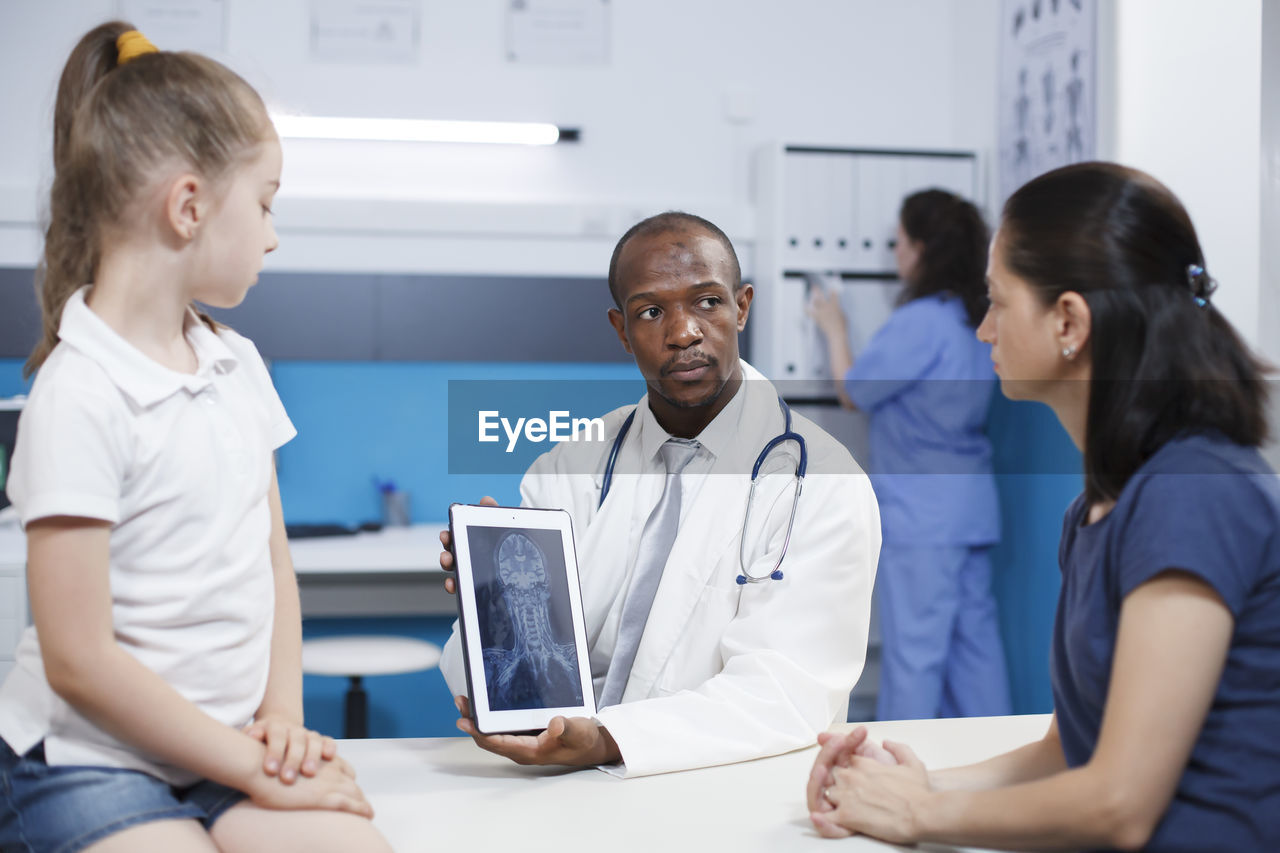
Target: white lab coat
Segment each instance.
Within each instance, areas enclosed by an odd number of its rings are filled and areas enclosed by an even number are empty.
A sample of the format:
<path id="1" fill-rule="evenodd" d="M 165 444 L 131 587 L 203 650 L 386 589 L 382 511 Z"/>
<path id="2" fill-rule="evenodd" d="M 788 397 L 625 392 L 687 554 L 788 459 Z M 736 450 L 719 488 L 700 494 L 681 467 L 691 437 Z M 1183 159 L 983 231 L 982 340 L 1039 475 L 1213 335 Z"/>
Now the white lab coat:
<path id="1" fill-rule="evenodd" d="M 739 548 L 752 464 L 768 440 L 783 431 L 783 417 L 773 385 L 744 361 L 746 399 L 732 453 L 719 455 L 683 516 L 639 646 L 621 704 L 600 710 L 597 717 L 619 745 L 624 765 L 606 769 L 629 777 L 722 764 L 778 754 L 813 744 L 818 732 L 845 718 L 849 693 L 861 673 L 865 659 L 872 589 L 880 544 L 880 516 L 870 483 L 847 449 L 806 418 L 793 413 L 793 429 L 806 438 L 809 466 L 780 580 L 739 586 Z M 615 600 L 626 592 L 602 566 L 627 560 L 641 476 L 623 474 L 642 470 L 634 427 L 620 452 L 607 502 L 597 507 L 609 447 L 631 405 L 607 414 L 604 446 L 563 443 L 535 460 L 521 483 L 524 506 L 567 509 L 572 517 L 588 635 L 594 638 Z M 768 574 L 781 550 L 791 504 L 788 476 L 763 477 L 752 510 L 747 557 L 753 576 Z M 455 694 L 467 692 L 456 622 L 440 666 Z M 766 470 L 794 471 L 795 444 L 774 451 Z"/>

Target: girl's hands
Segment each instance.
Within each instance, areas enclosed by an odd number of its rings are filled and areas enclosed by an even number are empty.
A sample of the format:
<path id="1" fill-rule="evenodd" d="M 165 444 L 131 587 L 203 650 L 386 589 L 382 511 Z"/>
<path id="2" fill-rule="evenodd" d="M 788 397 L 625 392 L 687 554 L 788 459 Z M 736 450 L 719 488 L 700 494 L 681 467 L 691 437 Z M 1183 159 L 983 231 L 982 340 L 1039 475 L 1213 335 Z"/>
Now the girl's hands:
<path id="1" fill-rule="evenodd" d="M 266 746 L 263 771 L 267 776 L 274 776 L 287 786 L 293 784 L 300 774 L 307 777 L 315 777 L 325 762 L 333 762 L 337 755 L 337 745 L 333 738 L 306 729 L 302 724 L 282 715 L 266 714 L 246 726 L 244 732 Z"/>
<path id="2" fill-rule="evenodd" d="M 292 784 L 286 785 L 276 778 L 262 774 L 256 774 L 245 790 L 253 803 L 264 808 L 283 810 L 319 809 L 349 812 L 368 818 L 373 818 L 373 809 L 356 783 L 353 770 L 344 759 L 337 758 L 322 764 L 314 775 L 297 777 Z"/>

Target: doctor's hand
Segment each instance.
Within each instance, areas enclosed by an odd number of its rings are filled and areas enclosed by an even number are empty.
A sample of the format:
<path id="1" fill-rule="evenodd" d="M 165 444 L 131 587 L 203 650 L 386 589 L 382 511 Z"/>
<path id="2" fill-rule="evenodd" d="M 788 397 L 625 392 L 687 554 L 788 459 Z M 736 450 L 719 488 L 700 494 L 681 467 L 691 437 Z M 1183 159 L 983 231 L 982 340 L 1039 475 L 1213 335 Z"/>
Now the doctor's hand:
<path id="1" fill-rule="evenodd" d="M 461 715 L 456 728 L 470 735 L 481 748 L 507 758 L 521 765 L 557 765 L 581 767 L 615 763 L 621 760 L 621 754 L 614 740 L 607 730 L 589 718 L 556 716 L 550 722 L 546 730 L 535 735 L 481 734 L 471 719 L 468 701 L 465 696 L 457 696 L 454 701 Z"/>
<path id="2" fill-rule="evenodd" d="M 832 838 L 844 837 L 857 832 L 897 844 L 912 844 L 920 840 L 920 814 L 928 810 L 933 795 L 924 766 L 906 745 L 887 741 L 883 747 L 899 763 L 890 765 L 870 757 L 853 755 L 848 766 L 835 766 L 831 772 L 831 783 L 819 793 L 827 808 L 811 811 L 811 820 L 820 835 Z"/>
<path id="3" fill-rule="evenodd" d="M 447 530 L 443 530 L 439 534 L 440 541 L 445 550 L 440 553 L 439 562 L 442 569 L 447 572 L 454 572 L 456 569 L 451 551 L 452 547 L 451 533 Z M 455 594 L 457 590 L 456 579 L 450 575 L 444 579 L 444 587 L 447 593 Z M 498 506 L 497 501 L 488 495 L 480 500 L 480 505 L 487 506 Z"/>

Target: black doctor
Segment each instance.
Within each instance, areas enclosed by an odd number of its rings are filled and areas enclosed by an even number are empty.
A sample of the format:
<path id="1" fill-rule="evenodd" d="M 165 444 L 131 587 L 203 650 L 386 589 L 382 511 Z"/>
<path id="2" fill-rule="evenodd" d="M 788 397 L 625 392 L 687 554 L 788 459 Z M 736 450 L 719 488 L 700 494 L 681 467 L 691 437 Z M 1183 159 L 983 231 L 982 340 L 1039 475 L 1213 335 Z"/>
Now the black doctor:
<path id="1" fill-rule="evenodd" d="M 603 415 L 612 447 L 562 443 L 535 459 L 520 484 L 523 505 L 567 510 L 573 522 L 592 682 L 598 699 L 595 718 L 555 718 L 535 736 L 481 735 L 470 721 L 464 698 L 458 697 L 459 727 L 484 748 L 524 764 L 607 765 L 611 774 L 630 777 L 749 760 L 801 748 L 847 712 L 849 691 L 862 672 L 880 524 L 874 491 L 846 448 L 802 415 L 785 409 L 774 384 L 739 355 L 738 336 L 748 321 L 754 293 L 742 280 L 733 245 L 717 226 L 690 213 L 667 212 L 640 222 L 620 237 L 609 266 L 610 324 L 647 383 L 644 398 Z M 467 690 L 461 642 L 456 630 L 443 650 L 440 668 L 456 694 Z M 763 470 L 755 515 L 750 515 L 753 470 Z M 801 498 L 798 475 L 804 457 L 809 474 Z M 628 475 L 612 480 L 610 458 Z M 443 569 L 455 568 L 448 552 L 440 554 Z"/>
<path id="2" fill-rule="evenodd" d="M 722 231 L 707 221 L 687 213 L 668 213 L 642 221 L 625 234 L 616 246 L 610 263 L 609 286 L 617 307 L 609 309 L 608 317 L 626 351 L 633 355 L 649 389 L 649 405 L 659 424 L 673 436 L 695 438 L 737 394 L 743 379 L 739 358 L 738 335 L 745 328 L 753 295 L 752 285 L 742 283 L 738 261 Z M 608 729 L 585 717 L 555 717 L 539 735 L 484 735 L 475 728 L 466 697 L 454 698 L 460 715 L 456 725 L 481 747 L 520 764 L 586 766 L 615 763 L 622 757 Z M 448 572 L 454 569 L 449 531 L 441 531 L 440 566 Z M 447 592 L 456 593 L 456 584 L 451 576 L 444 581 Z M 497 505 L 491 497 L 483 498 L 481 504 Z"/>

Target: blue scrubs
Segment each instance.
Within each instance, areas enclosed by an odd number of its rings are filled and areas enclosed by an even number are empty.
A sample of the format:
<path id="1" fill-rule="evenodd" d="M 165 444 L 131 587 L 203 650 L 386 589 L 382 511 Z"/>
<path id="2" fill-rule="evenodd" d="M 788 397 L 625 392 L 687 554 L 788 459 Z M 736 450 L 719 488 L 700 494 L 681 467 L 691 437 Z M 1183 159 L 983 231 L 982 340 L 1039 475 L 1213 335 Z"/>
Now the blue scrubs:
<path id="1" fill-rule="evenodd" d="M 883 543 L 878 571 L 878 601 L 883 647 L 877 714 L 880 719 L 912 719 L 942 716 L 998 715 L 1011 713 L 1006 667 L 990 583 L 990 547 L 999 540 L 999 510 L 985 423 L 995 384 L 989 346 L 977 340 L 960 299 L 934 294 L 899 307 L 870 341 L 844 379 L 851 400 L 870 417 L 870 472 L 882 516 Z"/>

